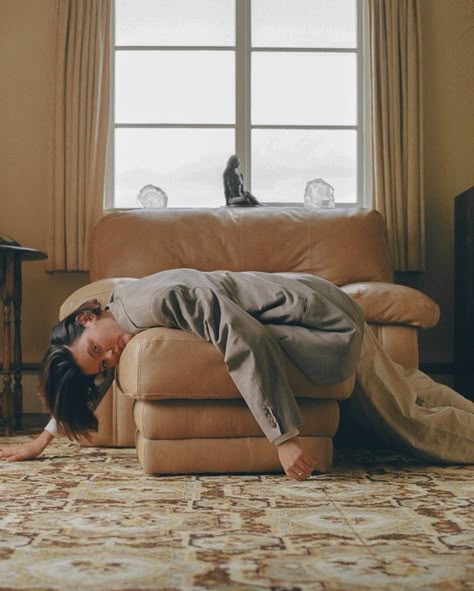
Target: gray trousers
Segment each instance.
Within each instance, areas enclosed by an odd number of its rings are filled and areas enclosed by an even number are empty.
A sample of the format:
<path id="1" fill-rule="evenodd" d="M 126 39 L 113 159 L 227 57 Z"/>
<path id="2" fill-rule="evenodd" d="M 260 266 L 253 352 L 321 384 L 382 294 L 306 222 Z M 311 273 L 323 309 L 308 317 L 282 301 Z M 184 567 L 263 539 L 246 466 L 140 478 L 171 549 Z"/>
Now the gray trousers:
<path id="1" fill-rule="evenodd" d="M 362 429 L 368 428 L 381 443 L 393 448 L 404 449 L 425 460 L 444 463 L 474 463 L 474 403 L 465 398 L 447 386 L 436 382 L 418 369 L 407 369 L 392 361 L 370 329 L 366 327 L 362 345 L 361 355 L 357 369 L 357 381 L 355 390 L 351 397 L 344 405 L 344 413 L 352 423 Z"/>

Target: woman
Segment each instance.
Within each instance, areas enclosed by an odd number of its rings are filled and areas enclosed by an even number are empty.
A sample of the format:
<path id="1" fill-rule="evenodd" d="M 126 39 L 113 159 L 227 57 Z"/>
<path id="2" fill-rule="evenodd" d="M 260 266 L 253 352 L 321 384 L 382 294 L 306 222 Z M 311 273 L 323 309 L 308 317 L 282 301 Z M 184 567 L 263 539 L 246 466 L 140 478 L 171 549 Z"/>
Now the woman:
<path id="1" fill-rule="evenodd" d="M 320 384 L 339 383 L 357 370 L 357 388 L 347 403 L 352 417 L 364 425 L 369 422 L 376 433 L 389 444 L 409 449 L 418 456 L 435 461 L 467 463 L 474 461 L 474 404 L 448 388 L 437 384 L 417 370 L 408 371 L 391 361 L 369 329 L 365 330 L 363 315 L 358 305 L 338 287 L 316 276 L 290 273 L 233 272 L 225 271 L 203 272 L 191 269 L 179 269 L 162 272 L 115 287 L 105 311 L 95 302 L 82 306 L 53 329 L 50 346 L 45 356 L 41 376 L 41 390 L 47 407 L 65 434 L 74 438 L 98 426 L 93 411 L 111 381 L 104 374 L 116 365 L 125 346 L 135 334 L 150 327 L 161 326 L 187 330 L 212 343 L 222 352 L 230 374 L 265 435 L 277 448 L 279 459 L 287 475 L 298 481 L 310 476 L 318 462 L 306 453 L 297 435 L 302 419 L 287 379 L 282 351 L 312 380 Z M 40 454 L 54 436 L 54 422 L 35 441 L 0 452 L 0 456 L 10 460 L 27 459 Z"/>

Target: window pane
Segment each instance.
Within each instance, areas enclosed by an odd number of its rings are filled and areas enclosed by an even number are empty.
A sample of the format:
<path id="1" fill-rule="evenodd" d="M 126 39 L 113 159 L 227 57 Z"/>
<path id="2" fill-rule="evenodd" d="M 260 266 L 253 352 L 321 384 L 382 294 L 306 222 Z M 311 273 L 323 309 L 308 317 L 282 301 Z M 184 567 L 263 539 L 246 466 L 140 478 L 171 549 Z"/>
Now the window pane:
<path id="1" fill-rule="evenodd" d="M 347 130 L 253 130 L 252 135 L 252 193 L 260 200 L 268 202 L 296 202 L 303 203 L 306 183 L 314 179 L 321 178 L 334 187 L 336 203 L 357 203 L 357 175 L 356 171 L 357 157 L 357 131 Z"/>
<path id="2" fill-rule="evenodd" d="M 222 123 L 233 124 L 235 117 L 235 71 L 233 51 L 223 52 L 201 51 L 197 52 L 181 51 L 116 51 L 116 108 L 115 115 L 117 123 Z"/>
<path id="3" fill-rule="evenodd" d="M 314 54 L 302 53 L 275 53 L 257 52 L 252 55 L 252 124 L 287 125 L 356 125 L 356 54 L 336 53 L 331 54 L 319 53 Z"/>
<path id="4" fill-rule="evenodd" d="M 116 129 L 115 137 L 115 207 L 137 207 L 137 196 L 141 188 L 148 184 L 153 184 L 164 190 L 168 197 L 168 207 L 215 207 L 225 205 L 222 175 L 229 157 L 235 151 L 234 129 Z"/>
<path id="5" fill-rule="evenodd" d="M 252 46 L 259 47 L 325 47 L 356 48 L 356 0 L 252 0 Z"/>
<path id="6" fill-rule="evenodd" d="M 141 46 L 150 45 L 165 46 L 170 45 L 187 46 L 191 45 L 226 46 L 235 44 L 235 7 L 234 0 L 116 0 L 116 45 L 132 45 Z"/>

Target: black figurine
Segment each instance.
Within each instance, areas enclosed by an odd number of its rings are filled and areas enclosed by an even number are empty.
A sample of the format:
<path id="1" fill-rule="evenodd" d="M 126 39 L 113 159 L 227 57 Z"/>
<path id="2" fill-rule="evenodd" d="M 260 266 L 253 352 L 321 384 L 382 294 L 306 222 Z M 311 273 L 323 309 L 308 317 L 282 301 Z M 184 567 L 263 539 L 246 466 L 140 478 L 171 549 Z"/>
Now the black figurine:
<path id="1" fill-rule="evenodd" d="M 230 207 L 244 207 L 261 206 L 262 204 L 249 192 L 244 190 L 243 175 L 238 169 L 240 165 L 240 158 L 236 155 L 232 155 L 229 159 L 223 174 L 224 188 L 225 193 L 226 205 Z"/>

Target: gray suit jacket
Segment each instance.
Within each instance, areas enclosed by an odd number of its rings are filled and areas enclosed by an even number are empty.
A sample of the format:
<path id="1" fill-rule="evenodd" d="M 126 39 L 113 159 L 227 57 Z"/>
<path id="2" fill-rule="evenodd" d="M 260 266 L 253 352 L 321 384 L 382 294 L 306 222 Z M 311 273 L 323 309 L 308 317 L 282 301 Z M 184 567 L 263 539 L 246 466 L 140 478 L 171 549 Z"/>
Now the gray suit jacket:
<path id="1" fill-rule="evenodd" d="M 148 328 L 162 326 L 190 331 L 215 345 L 222 353 L 232 378 L 266 436 L 271 441 L 303 424 L 294 396 L 288 383 L 282 349 L 310 380 L 323 385 L 343 381 L 355 371 L 358 362 L 364 326 L 363 314 L 359 306 L 339 288 L 327 281 L 313 275 L 289 273 L 239 272 L 221 271 L 203 272 L 192 269 L 175 269 L 161 272 L 115 287 L 108 306 L 122 328 L 131 333 L 137 333 Z"/>

